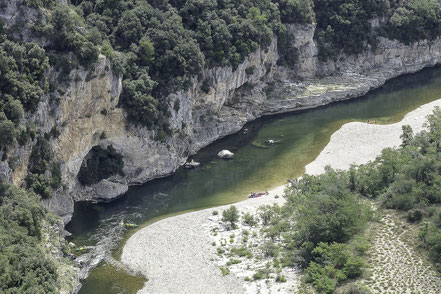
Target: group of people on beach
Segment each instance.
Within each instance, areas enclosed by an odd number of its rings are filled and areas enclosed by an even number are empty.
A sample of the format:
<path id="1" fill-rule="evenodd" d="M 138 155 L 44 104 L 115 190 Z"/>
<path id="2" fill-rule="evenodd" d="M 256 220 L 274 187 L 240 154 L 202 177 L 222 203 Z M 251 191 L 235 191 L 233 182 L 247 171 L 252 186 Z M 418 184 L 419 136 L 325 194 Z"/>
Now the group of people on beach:
<path id="1" fill-rule="evenodd" d="M 377 122 L 376 121 L 372 122 L 371 123 L 369 119 L 367 122 L 369 124 L 376 124 Z"/>

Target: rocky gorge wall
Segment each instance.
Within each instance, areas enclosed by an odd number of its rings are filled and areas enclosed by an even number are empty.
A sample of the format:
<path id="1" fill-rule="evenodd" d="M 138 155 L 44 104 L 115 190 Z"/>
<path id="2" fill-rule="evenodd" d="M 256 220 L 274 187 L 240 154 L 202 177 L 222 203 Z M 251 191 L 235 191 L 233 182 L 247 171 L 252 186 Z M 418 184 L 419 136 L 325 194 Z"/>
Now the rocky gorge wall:
<path id="1" fill-rule="evenodd" d="M 240 130 L 244 124 L 261 116 L 309 108 L 337 101 L 360 96 L 372 89 L 380 86 L 386 81 L 399 75 L 418 71 L 425 67 L 441 63 L 441 40 L 419 42 L 410 46 L 391 40 L 380 38 L 377 49 L 355 56 L 339 56 L 334 60 L 323 62 L 317 58 L 318 51 L 313 39 L 315 26 L 288 25 L 288 31 L 295 36 L 294 46 L 299 50 L 299 63 L 291 69 L 278 66 L 277 40 L 273 39 L 269 48 L 253 53 L 235 69 L 231 67 L 217 67 L 205 70 L 201 79 L 194 78 L 192 85 L 188 90 L 175 93 L 169 96 L 169 108 L 172 114 L 169 122 L 174 134 L 163 142 L 154 140 L 155 132 L 126 123 L 126 113 L 118 105 L 122 87 L 122 77 L 113 74 L 108 61 L 103 55 L 93 70 L 77 69 L 70 72 L 70 82 L 59 85 L 59 103 L 54 103 L 46 96 L 40 104 L 37 113 L 27 119 L 34 122 L 44 133 L 56 125 L 60 131 L 60 136 L 50 141 L 57 161 L 61 162 L 63 185 L 51 199 L 44 201 L 45 206 L 59 215 L 68 223 L 72 214 L 75 201 L 108 201 L 126 192 L 129 185 L 138 184 L 173 173 L 191 155 L 216 140 Z M 125 176 L 114 176 L 90 187 L 83 187 L 76 178 L 84 158 L 94 145 L 110 145 L 123 155 Z M 23 181 L 32 144 L 9 151 L 10 155 L 19 158 L 19 166 L 13 172 L 5 161 L 0 163 L 0 174 L 17 184 Z M 208 94 L 200 89 L 203 81 L 210 81 Z M 178 109 L 173 106 L 179 104 Z"/>

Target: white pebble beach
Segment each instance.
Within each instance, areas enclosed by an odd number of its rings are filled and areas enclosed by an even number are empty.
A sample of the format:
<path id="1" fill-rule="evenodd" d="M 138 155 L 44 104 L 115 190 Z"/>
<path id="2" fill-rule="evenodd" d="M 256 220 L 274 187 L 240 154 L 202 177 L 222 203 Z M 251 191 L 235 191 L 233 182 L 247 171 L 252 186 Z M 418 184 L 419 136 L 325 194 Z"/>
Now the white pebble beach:
<path id="1" fill-rule="evenodd" d="M 211 229 L 214 225 L 218 225 L 218 218 L 213 217 L 213 210 L 221 212 L 231 205 L 213 208 L 178 215 L 161 220 L 141 229 L 128 239 L 123 249 L 121 261 L 131 269 L 140 273 L 148 279 L 143 288 L 137 293 L 248 293 L 257 291 L 239 273 L 232 271 L 230 275 L 223 276 L 216 261 L 218 257 L 212 244 L 213 240 Z M 389 125 L 380 125 L 357 122 L 348 123 L 343 126 L 331 136 L 330 141 L 315 160 L 306 166 L 306 174 L 319 174 L 324 171 L 324 167 L 328 165 L 335 169 L 347 169 L 352 164 L 364 164 L 376 158 L 384 148 L 400 146 L 401 142 L 402 125 L 410 125 L 416 134 L 422 130 L 427 115 L 431 114 L 434 108 L 441 105 L 441 99 L 424 105 L 409 113 L 400 122 Z M 241 211 L 254 211 L 263 204 L 283 203 L 283 197 L 274 197 L 277 195 L 282 196 L 286 186 L 280 186 L 270 191 L 268 196 L 250 199 L 234 204 Z M 292 281 L 274 290 L 282 293 L 293 290 L 298 282 L 296 278 L 297 274 L 294 270 L 289 277 Z M 265 289 L 261 289 L 261 293 L 265 293 Z"/>

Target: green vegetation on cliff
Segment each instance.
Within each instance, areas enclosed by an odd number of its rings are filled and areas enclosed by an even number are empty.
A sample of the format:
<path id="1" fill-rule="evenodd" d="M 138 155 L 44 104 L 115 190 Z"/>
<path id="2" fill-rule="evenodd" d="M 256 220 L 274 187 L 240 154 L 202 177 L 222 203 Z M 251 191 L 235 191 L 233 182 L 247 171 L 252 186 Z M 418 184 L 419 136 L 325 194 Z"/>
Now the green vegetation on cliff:
<path id="1" fill-rule="evenodd" d="M 319 50 L 319 57 L 324 60 L 337 58 L 340 53 L 351 54 L 358 54 L 366 50 L 368 45 L 374 45 L 376 38 L 371 24 L 371 20 L 384 16 L 388 11 L 390 4 L 393 0 L 382 0 L 378 1 L 374 0 L 314 0 L 317 26 L 315 38 L 318 44 Z"/>
<path id="2" fill-rule="evenodd" d="M 45 36 L 49 39 L 50 43 L 47 47 L 48 50 L 60 52 L 68 52 L 70 51 L 76 54 L 80 64 L 86 67 L 91 66 L 98 60 L 99 50 L 97 46 L 100 42 L 100 38 L 95 34 L 95 30 L 85 25 L 83 18 L 74 11 L 68 7 L 62 6 L 56 6 L 53 11 L 48 17 L 46 23 L 35 27 L 38 33 Z"/>
<path id="3" fill-rule="evenodd" d="M 102 52 L 112 60 L 115 67 L 124 74 L 122 101 L 132 121 L 151 128 L 158 128 L 162 138 L 171 134 L 167 121 L 169 114 L 166 96 L 172 92 L 188 88 L 193 77 L 200 75 L 205 67 L 232 65 L 234 69 L 247 56 L 260 47 L 267 48 L 276 34 L 283 34 L 285 29 L 281 22 L 278 6 L 270 1 L 260 1 L 252 0 L 239 2 L 222 0 L 157 1 L 153 2 L 141 1 L 115 1 L 97 2 L 85 0 L 74 2 L 89 25 L 97 28 L 95 39 L 102 40 Z M 298 15 L 301 22 L 311 21 L 305 16 L 302 20 L 303 5 L 285 5 L 291 7 L 290 20 L 295 23 L 294 15 Z M 210 81 L 206 81 L 207 86 L 210 87 Z"/>
<path id="4" fill-rule="evenodd" d="M 397 39 L 407 44 L 413 43 L 422 40 L 432 40 L 440 36 L 441 32 L 441 12 L 440 3 L 436 0 L 412 0 L 408 1 L 403 1 L 403 4 L 393 12 L 385 29 L 386 31 L 386 36 L 395 39 Z"/>
<path id="5" fill-rule="evenodd" d="M 274 37 L 278 36 L 279 65 L 292 66 L 297 62 L 297 51 L 293 46 L 294 36 L 288 34 L 284 24 L 305 24 L 316 23 L 315 39 L 319 49 L 319 56 L 322 60 L 335 59 L 341 54 L 357 54 L 376 47 L 379 35 L 409 43 L 424 39 L 432 40 L 441 34 L 441 8 L 437 0 L 413 0 L 407 1 L 385 0 L 251 0 L 243 1 L 221 0 L 188 0 L 184 1 L 168 0 L 153 1 L 139 0 L 107 1 L 73 0 L 67 7 L 50 0 L 26 0 L 20 4 L 40 11 L 40 18 L 33 27 L 34 34 L 47 40 L 44 49 L 33 43 L 23 44 L 11 37 L 13 32 L 0 25 L 0 38 L 5 41 L 0 49 L 2 63 L 11 74 L 2 77 L 1 89 L 11 89 L 3 92 L 0 106 L 7 119 L 0 117 L 2 126 L 0 136 L 4 145 L 11 144 L 21 133 L 25 136 L 27 130 L 13 130 L 11 122 L 16 123 L 23 112 L 18 101 L 25 111 L 34 110 L 41 96 L 48 93 L 48 83 L 45 76 L 50 64 L 61 72 L 60 82 L 77 64 L 91 68 L 102 53 L 110 59 L 115 73 L 123 75 L 123 88 L 121 104 L 127 111 L 131 121 L 157 131 L 156 139 L 163 140 L 172 133 L 168 121 L 172 103 L 166 98 L 169 94 L 189 87 L 194 77 L 200 77 L 203 91 L 209 91 L 213 81 L 203 79 L 203 68 L 231 65 L 234 69 L 252 52 L 260 48 L 266 49 Z M 14 83 L 20 73 L 27 76 L 21 83 Z"/>
<path id="6" fill-rule="evenodd" d="M 56 52 L 74 52 L 80 64 L 90 65 L 97 60 L 99 51 L 107 56 L 112 62 L 115 72 L 124 74 L 122 104 L 126 109 L 132 122 L 157 130 L 157 139 L 162 140 L 172 133 L 168 123 L 170 112 L 167 96 L 171 93 L 189 87 L 194 76 L 202 77 L 203 68 L 231 65 L 234 69 L 252 52 L 259 48 L 267 48 L 273 37 L 278 36 L 279 65 L 291 66 L 297 62 L 297 50 L 291 46 L 295 38 L 287 33 L 284 24 L 300 24 L 317 23 L 315 38 L 319 48 L 319 57 L 324 60 L 337 58 L 341 54 L 358 54 L 370 48 L 375 48 L 381 35 L 407 43 L 411 43 L 424 39 L 433 39 L 440 35 L 440 4 L 435 0 L 410 1 L 380 0 L 333 0 L 251 0 L 243 1 L 219 0 L 194 0 L 178 1 L 172 0 L 150 1 L 140 0 L 106 1 L 75 0 L 72 7 L 52 6 L 53 12 L 35 29 L 51 41 L 47 49 Z M 205 92 L 210 89 L 212 81 L 206 79 L 203 83 Z M 58 62 L 65 67 L 67 62 Z M 61 58 L 72 59 L 67 55 Z"/>
<path id="7" fill-rule="evenodd" d="M 0 148 L 6 147 L 14 143 L 16 138 L 22 133 L 27 133 L 27 128 L 20 123 L 26 111 L 35 112 L 42 95 L 47 93 L 49 89 L 48 82 L 45 75 L 49 68 L 48 58 L 45 50 L 35 43 L 25 43 L 14 41 L 8 37 L 4 21 L 0 17 Z M 25 144 L 28 140 L 19 141 L 20 144 Z"/>
<path id="8" fill-rule="evenodd" d="M 340 53 L 357 54 L 361 53 L 370 47 L 375 49 L 378 41 L 378 36 L 383 36 L 392 39 L 396 39 L 404 43 L 408 44 L 423 40 L 433 40 L 441 35 L 441 10 L 440 3 L 436 0 L 411 0 L 407 1 L 387 0 L 314 0 L 317 28 L 315 36 L 319 49 L 319 57 L 324 60 L 337 58 Z"/>
<path id="9" fill-rule="evenodd" d="M 40 294 L 53 293 L 57 293 L 57 273 L 55 265 L 45 254 L 43 250 L 44 246 L 41 242 L 42 238 L 42 224 L 48 217 L 45 211 L 39 202 L 39 198 L 36 194 L 11 186 L 4 185 L 0 183 L 0 293 L 36 293 Z"/>

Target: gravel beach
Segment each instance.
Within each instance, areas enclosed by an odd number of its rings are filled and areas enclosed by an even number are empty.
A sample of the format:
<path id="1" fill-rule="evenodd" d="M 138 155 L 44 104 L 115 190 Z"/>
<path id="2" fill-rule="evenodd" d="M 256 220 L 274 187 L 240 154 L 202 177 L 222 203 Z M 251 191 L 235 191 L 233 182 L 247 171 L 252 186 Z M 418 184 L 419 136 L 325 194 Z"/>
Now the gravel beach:
<path id="1" fill-rule="evenodd" d="M 223 276 L 216 261 L 218 258 L 212 245 L 213 241 L 212 230 L 213 226 L 219 224 L 219 216 L 213 217 L 214 209 L 221 212 L 230 205 L 188 213 L 164 219 L 150 225 L 136 232 L 125 244 L 121 258 L 122 262 L 133 270 L 139 272 L 149 279 L 138 293 L 255 293 L 257 289 L 244 280 L 243 275 L 234 271 L 229 275 Z M 306 174 L 319 174 L 324 171 L 324 167 L 328 165 L 336 169 L 347 169 L 352 164 L 362 164 L 374 159 L 385 147 L 398 147 L 401 143 L 400 137 L 402 125 L 410 125 L 416 133 L 422 130 L 427 115 L 431 113 L 436 106 L 441 106 L 441 99 L 424 105 L 409 113 L 398 123 L 387 125 L 379 125 L 356 122 L 345 124 L 331 136 L 330 141 L 317 158 L 306 167 Z M 268 196 L 247 200 L 234 204 L 240 211 L 255 211 L 260 205 L 277 203 L 282 204 L 283 198 L 275 195 L 282 196 L 285 186 L 280 186 L 270 191 Z M 259 288 L 262 293 L 272 291 L 285 292 L 295 290 L 297 281 L 295 271 L 288 277 L 290 282 L 276 288 Z"/>

